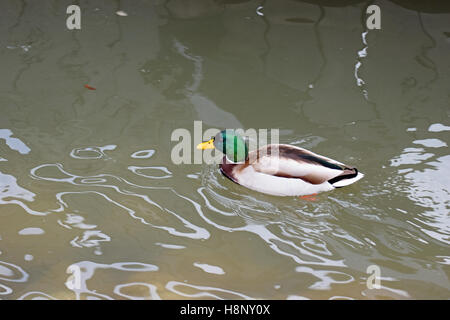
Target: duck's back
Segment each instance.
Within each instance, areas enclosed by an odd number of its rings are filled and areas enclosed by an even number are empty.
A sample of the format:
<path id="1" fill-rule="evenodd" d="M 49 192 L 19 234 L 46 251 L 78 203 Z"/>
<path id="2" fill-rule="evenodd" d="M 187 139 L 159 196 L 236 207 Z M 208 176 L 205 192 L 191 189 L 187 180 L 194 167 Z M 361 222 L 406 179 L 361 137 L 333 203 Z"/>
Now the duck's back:
<path id="1" fill-rule="evenodd" d="M 294 146 L 283 144 L 278 145 L 268 145 L 249 153 L 248 159 L 245 163 L 237 164 L 229 162 L 225 156 L 223 159 L 222 165 L 220 166 L 222 173 L 233 181 L 256 191 L 276 195 L 302 195 L 327 191 L 339 187 L 353 183 L 364 176 L 354 168 L 350 168 L 344 164 L 337 161 L 314 153 L 308 150 Z"/>

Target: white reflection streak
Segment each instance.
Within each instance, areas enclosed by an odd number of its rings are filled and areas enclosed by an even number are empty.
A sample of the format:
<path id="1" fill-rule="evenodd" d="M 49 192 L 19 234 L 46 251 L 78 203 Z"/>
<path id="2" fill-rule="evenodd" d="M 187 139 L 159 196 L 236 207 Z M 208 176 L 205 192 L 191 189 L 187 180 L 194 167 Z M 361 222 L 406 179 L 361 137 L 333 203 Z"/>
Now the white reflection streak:
<path id="1" fill-rule="evenodd" d="M 434 161 L 424 162 L 435 155 L 432 153 L 425 153 L 424 148 L 405 148 L 400 155 L 391 159 L 391 166 L 395 167 L 404 165 L 425 164 L 428 166 L 421 170 L 416 169 L 412 166 L 409 168 L 398 170 L 399 173 L 405 173 L 403 177 L 409 184 L 404 191 L 407 193 L 407 197 L 416 204 L 425 208 L 424 212 L 409 220 L 407 222 L 432 238 L 446 244 L 450 244 L 449 212 L 448 207 L 450 203 L 449 199 L 450 191 L 448 182 L 448 178 L 450 171 L 450 155 L 446 155 L 438 158 Z M 447 144 L 439 139 L 433 138 L 417 140 L 412 142 L 430 148 L 438 148 L 447 147 Z"/>
<path id="2" fill-rule="evenodd" d="M 151 157 L 155 152 L 155 150 L 150 149 L 148 150 L 142 150 L 134 152 L 131 156 L 132 158 L 141 159 L 147 159 Z"/>
<path id="3" fill-rule="evenodd" d="M 74 247 L 90 247 L 99 246 L 101 241 L 102 242 L 107 242 L 111 241 L 111 238 L 107 235 L 103 233 L 99 230 L 89 230 L 84 232 L 82 237 L 81 240 L 78 236 L 70 242 Z M 89 239 L 92 237 L 96 237 L 99 239 Z"/>
<path id="4" fill-rule="evenodd" d="M 197 190 L 197 191 L 201 196 L 205 202 L 206 206 L 210 209 L 218 213 L 222 214 L 226 216 L 234 216 L 236 215 L 232 212 L 226 212 L 221 210 L 217 208 L 212 205 L 211 204 L 207 198 L 203 193 L 203 190 L 207 189 L 204 187 L 202 187 Z"/>
<path id="5" fill-rule="evenodd" d="M 160 296 L 157 293 L 157 287 L 154 285 L 146 283 L 140 282 L 131 282 L 133 283 L 128 283 L 115 286 L 114 291 L 114 293 L 120 296 L 131 299 L 136 300 L 145 300 L 147 297 L 153 300 L 161 300 Z M 124 288 L 134 286 L 138 286 L 136 285 L 148 287 L 149 292 L 149 296 L 145 297 L 133 296 L 127 295 L 120 292 L 122 288 Z"/>
<path id="6" fill-rule="evenodd" d="M 183 222 L 185 227 L 189 228 L 195 231 L 195 233 L 185 233 L 179 232 L 173 228 L 169 227 L 156 226 L 154 227 L 166 229 L 170 234 L 175 235 L 186 236 L 193 239 L 207 239 L 210 237 L 210 233 L 205 229 L 197 226 L 191 223 L 177 214 L 170 210 L 166 208 L 166 212 L 167 211 L 178 218 L 179 220 Z"/>
<path id="7" fill-rule="evenodd" d="M 137 219 L 138 220 L 142 223 L 147 225 L 151 225 L 150 223 L 146 222 L 143 218 L 135 216 L 135 211 L 113 200 L 104 194 L 100 192 L 90 190 L 88 191 L 78 191 L 64 192 L 60 192 L 56 194 L 56 197 L 59 203 L 61 203 L 64 207 L 68 208 L 68 205 L 62 199 L 63 196 L 67 194 L 86 194 L 91 193 L 99 195 L 106 199 L 108 202 L 113 204 L 119 207 L 128 212 L 128 213 L 133 219 Z"/>
<path id="8" fill-rule="evenodd" d="M 434 138 L 430 138 L 428 139 L 416 140 L 412 143 L 422 145 L 426 147 L 431 147 L 436 148 L 445 147 L 449 146 L 445 142 L 439 139 Z"/>
<path id="9" fill-rule="evenodd" d="M 117 177 L 113 175 L 104 174 L 93 176 L 81 176 L 73 175 L 67 172 L 63 169 L 61 164 L 57 163 L 58 164 L 44 164 L 36 167 L 30 170 L 31 177 L 41 180 L 51 181 L 58 182 L 67 182 L 79 186 L 86 186 L 86 183 L 78 183 L 74 180 L 79 179 L 82 181 L 87 181 L 84 179 L 89 179 L 107 177 L 111 177 L 127 184 L 138 188 L 153 189 L 171 189 L 169 188 L 151 187 L 141 186 L 131 183 L 121 177 Z M 89 183 L 89 186 L 96 186 L 114 189 L 117 192 L 124 195 L 132 195 L 138 197 L 155 206 L 162 210 L 164 209 L 158 204 L 150 199 L 148 196 L 131 192 L 132 191 L 123 191 L 118 187 L 114 185 L 103 184 L 93 183 Z M 63 173 L 70 177 L 68 178 L 52 178 L 42 177 L 36 174 L 36 171 L 44 167 L 52 167 L 52 166 L 57 168 Z"/>
<path id="10" fill-rule="evenodd" d="M 400 289 L 397 289 L 391 288 L 381 285 L 381 288 L 378 290 L 386 290 L 407 298 L 410 298 L 410 296 L 408 292 Z"/>
<path id="11" fill-rule="evenodd" d="M 429 132 L 435 132 L 450 131 L 450 126 L 447 126 L 440 123 L 436 123 L 431 125 L 430 125 L 428 129 Z"/>
<path id="12" fill-rule="evenodd" d="M 37 295 L 37 298 L 32 298 L 33 300 L 41 297 L 41 301 L 44 298 L 46 298 L 50 300 L 56 300 L 55 298 L 45 293 L 38 291 L 32 291 L 28 292 L 19 297 L 17 300 L 24 300 L 30 296 L 35 295 Z"/>
<path id="13" fill-rule="evenodd" d="M 136 212 L 133 210 L 113 200 L 104 194 L 100 192 L 89 190 L 90 191 L 70 192 L 61 192 L 56 195 L 57 200 L 63 206 L 58 211 L 58 212 L 62 211 L 63 207 L 68 207 L 66 203 L 62 200 L 62 195 L 73 193 L 94 193 L 102 196 L 108 201 L 125 210 L 133 219 L 137 219 L 142 223 L 168 232 L 173 235 L 184 236 L 193 239 L 206 239 L 210 236 L 209 232 L 205 229 L 194 225 L 168 209 L 162 207 L 154 201 L 150 200 L 148 196 L 127 191 L 123 191 L 118 187 L 113 185 L 99 184 L 93 183 L 88 186 L 95 186 L 111 188 L 117 192 L 124 195 L 130 195 L 138 197 L 155 206 L 161 210 L 168 212 L 183 222 L 183 224 L 186 228 L 196 231 L 193 233 L 186 233 L 180 232 L 171 227 L 160 226 L 149 223 L 144 218 L 136 216 Z M 66 182 L 80 186 L 86 186 L 86 184 L 76 182 L 77 177 L 80 180 L 104 177 L 112 177 L 118 180 L 137 187 L 142 187 L 133 184 L 122 178 L 111 175 L 100 175 L 89 177 L 78 176 L 68 173 L 63 169 L 61 164 L 44 164 L 33 168 L 30 172 L 33 178 L 58 182 Z M 49 178 L 38 176 L 35 171 L 48 166 L 54 166 L 63 173 L 69 177 L 67 178 Z M 165 189 L 172 190 L 171 188 L 163 188 Z M 159 188 L 150 188 L 153 189 L 161 189 Z"/>
<path id="14" fill-rule="evenodd" d="M 0 274 L 0 280 L 2 280 L 12 282 L 25 282 L 28 280 L 29 276 L 22 268 L 16 265 L 2 261 L 0 261 L 0 270 L 2 271 Z M 17 273 L 21 274 L 19 278 L 9 278 L 6 276 L 13 276 Z"/>
<path id="15" fill-rule="evenodd" d="M 34 211 L 21 201 L 16 199 L 8 200 L 3 199 L 10 198 L 18 198 L 30 202 L 34 201 L 35 194 L 21 187 L 17 184 L 17 180 L 13 175 L 4 174 L 0 171 L 0 205 L 5 204 L 14 204 L 18 205 L 24 209 L 28 213 L 32 215 L 44 216 L 51 212 L 42 212 Z"/>
<path id="16" fill-rule="evenodd" d="M 432 153 L 423 153 L 426 151 L 422 148 L 405 148 L 400 155 L 390 160 L 390 165 L 394 167 L 410 164 L 418 164 L 434 156 L 434 154 Z"/>
<path id="17" fill-rule="evenodd" d="M 340 284 L 347 283 L 354 281 L 354 279 L 351 275 L 344 273 L 336 271 L 319 270 L 315 270 L 311 268 L 307 267 L 296 267 L 296 271 L 300 273 L 308 273 L 321 279 L 309 287 L 310 289 L 321 290 L 331 290 L 331 284 L 336 283 Z M 346 280 L 336 280 L 329 276 L 331 274 L 344 275 L 349 278 Z"/>
<path id="18" fill-rule="evenodd" d="M 187 237 L 193 239 L 208 239 L 210 235 L 206 229 L 196 226 L 180 216 L 171 211 L 167 209 L 161 209 L 166 211 L 170 213 L 176 217 L 182 222 L 185 227 L 189 229 L 194 230 L 194 233 L 185 233 L 178 231 L 172 227 L 158 226 L 146 221 L 144 218 L 136 216 L 136 211 L 129 208 L 112 199 L 106 195 L 100 192 L 91 190 L 87 191 L 83 191 L 61 192 L 57 193 L 56 197 L 59 203 L 60 203 L 66 208 L 69 206 L 62 199 L 63 196 L 67 194 L 80 194 L 93 193 L 101 196 L 111 203 L 119 207 L 128 212 L 129 216 L 139 221 L 144 224 L 155 228 L 164 230 L 173 235 Z"/>
<path id="19" fill-rule="evenodd" d="M 333 296 L 328 299 L 330 300 L 357 300 L 355 299 L 350 297 L 342 296 Z"/>
<path id="20" fill-rule="evenodd" d="M 0 283 L 0 295 L 7 295 L 12 293 L 14 291 L 11 288 L 4 285 Z"/>
<path id="21" fill-rule="evenodd" d="M 311 238 L 305 238 L 291 232 L 289 232 L 285 226 L 279 223 L 278 223 L 280 226 L 281 234 L 287 237 L 290 237 L 295 238 L 300 240 L 303 247 L 307 247 L 309 250 L 323 254 L 328 256 L 332 256 L 332 254 L 330 250 L 326 247 L 326 245 L 325 241 L 316 238 L 312 238 L 313 233 L 314 235 L 314 230 L 303 227 L 303 231 L 307 234 L 311 236 Z M 309 248 L 308 245 L 313 245 L 314 246 L 323 249 L 321 250 L 313 249 L 309 246 Z"/>
<path id="22" fill-rule="evenodd" d="M 262 16 L 264 16 L 264 13 L 262 12 L 263 6 L 258 6 L 256 10 L 257 15 Z"/>
<path id="23" fill-rule="evenodd" d="M 436 260 L 438 261 L 435 262 L 446 265 L 450 265 L 450 256 L 437 256 L 435 257 L 441 259 L 441 261 Z"/>
<path id="24" fill-rule="evenodd" d="M 91 147 L 77 148 L 73 149 L 70 154 L 71 157 L 77 159 L 99 159 L 103 158 L 108 160 L 112 159 L 103 152 L 106 150 L 114 150 L 118 146 L 114 145 L 105 145 L 107 146 L 99 147 L 95 146 Z M 97 154 L 97 156 L 80 156 L 77 154 L 84 151 L 85 152 L 93 152 Z"/>
<path id="25" fill-rule="evenodd" d="M 240 231 L 245 231 L 253 233 L 258 236 L 263 240 L 276 252 L 280 254 L 291 258 L 299 264 L 320 265 L 334 266 L 341 267 L 345 267 L 344 260 L 332 261 L 334 260 L 327 259 L 301 248 L 297 246 L 294 242 L 285 240 L 280 238 L 268 230 L 265 225 L 249 224 L 238 228 L 226 227 L 213 222 L 205 216 L 202 210 L 201 205 L 190 199 L 180 194 L 173 190 L 175 194 L 191 203 L 202 218 L 209 224 L 221 230 L 229 232 Z M 296 249 L 300 254 L 309 256 L 317 259 L 322 262 L 305 261 L 301 259 L 296 255 L 285 252 L 280 249 L 273 240 L 280 242 Z"/>
<path id="26" fill-rule="evenodd" d="M 194 262 L 193 265 L 203 270 L 204 272 L 214 274 L 221 275 L 225 274 L 225 272 L 221 267 L 203 263 Z"/>
<path id="27" fill-rule="evenodd" d="M 376 294 L 380 294 L 381 295 L 390 297 L 394 299 L 398 299 L 411 298 L 411 296 L 406 291 L 399 289 L 395 289 L 391 288 L 381 285 L 380 288 L 375 290 L 371 289 L 367 289 L 362 291 L 361 293 L 362 295 L 370 298 L 371 299 L 375 299 L 377 298 Z"/>
<path id="28" fill-rule="evenodd" d="M 67 288 L 75 293 L 77 301 L 81 299 L 81 294 L 88 294 L 106 299 L 113 300 L 109 295 L 100 294 L 95 290 L 89 290 L 86 284 L 87 280 L 91 279 L 97 269 L 114 269 L 124 271 L 129 271 L 146 272 L 157 271 L 160 269 L 154 265 L 141 263 L 137 262 L 122 262 L 110 264 L 104 264 L 96 263 L 89 261 L 82 261 L 68 266 L 68 271 L 71 267 L 75 267 L 79 268 L 80 272 L 79 287 L 75 288 L 70 280 L 67 280 L 65 284 Z M 127 265 L 136 266 L 142 266 L 138 268 L 134 267 L 126 267 Z"/>
<path id="29" fill-rule="evenodd" d="M 166 179 L 172 177 L 172 172 L 169 171 L 166 167 L 156 166 L 129 166 L 128 169 L 138 176 L 141 176 L 146 178 L 157 179 Z M 163 171 L 163 172 L 167 174 L 164 176 L 154 176 L 146 175 L 142 173 L 141 173 L 137 171 L 142 169 L 151 169 Z"/>
<path id="30" fill-rule="evenodd" d="M 416 171 L 410 172 L 405 175 L 405 179 L 409 181 L 411 185 L 407 190 L 409 198 L 417 204 L 425 208 L 430 209 L 414 219 L 426 225 L 427 228 L 418 226 L 422 232 L 433 238 L 446 244 L 450 244 L 450 215 L 448 209 L 450 202 L 449 198 L 450 190 L 448 183 L 448 178 L 450 171 L 450 155 L 446 155 L 426 164 L 434 167 L 433 169 L 427 168 L 422 171 Z M 411 220 L 407 222 L 415 225 Z"/>
<path id="31" fill-rule="evenodd" d="M 358 51 L 358 56 L 357 61 L 355 67 L 354 74 L 356 81 L 356 83 L 358 87 L 362 87 L 362 92 L 365 99 L 368 100 L 368 96 L 367 91 L 363 86 L 365 85 L 365 81 L 361 78 L 359 77 L 358 73 L 359 69 L 362 65 L 362 59 L 366 57 L 367 55 L 368 43 L 367 45 L 366 37 L 368 33 L 368 31 L 366 31 L 362 33 L 362 41 L 365 46 L 362 50 Z"/>
<path id="32" fill-rule="evenodd" d="M 313 265 L 321 265 L 341 267 L 345 267 L 344 261 L 343 259 L 334 261 L 323 257 L 306 250 L 297 246 L 294 242 L 285 240 L 280 238 L 274 234 L 269 231 L 264 225 L 249 225 L 235 230 L 248 231 L 253 233 L 257 235 L 267 243 L 276 252 L 281 254 L 292 258 L 296 263 L 304 265 L 304 264 Z M 301 259 L 296 255 L 285 252 L 280 249 L 273 240 L 279 241 L 292 247 L 296 249 L 300 254 L 315 258 L 321 262 L 306 261 Z"/>
<path id="33" fill-rule="evenodd" d="M 175 293 L 179 295 L 191 298 L 210 297 L 221 300 L 225 299 L 208 291 L 216 291 L 231 294 L 242 298 L 248 300 L 255 300 L 255 299 L 246 295 L 230 290 L 219 288 L 214 287 L 202 286 L 193 285 L 176 281 L 169 281 L 166 285 L 166 289 Z M 204 291 L 199 293 L 189 294 L 179 291 L 174 288 L 177 286 L 182 286 Z"/>
<path id="34" fill-rule="evenodd" d="M 84 223 L 85 218 L 79 215 L 68 213 L 70 214 L 66 214 L 66 219 L 63 223 L 59 218 L 57 221 L 60 225 L 68 229 L 72 229 L 72 225 L 73 226 L 80 229 L 86 230 L 93 229 L 97 227 L 97 225 L 89 225 Z"/>
<path id="35" fill-rule="evenodd" d="M 9 147 L 13 150 L 17 151 L 22 154 L 26 154 L 30 153 L 31 149 L 24 143 L 19 139 L 17 138 L 12 138 L 13 133 L 11 130 L 7 129 L 0 129 L 0 139 L 4 139 L 8 147 Z"/>
<path id="36" fill-rule="evenodd" d="M 186 247 L 187 246 L 177 245 L 163 243 L 157 242 L 153 244 L 158 245 L 164 248 L 171 249 L 179 250 L 180 249 L 185 249 Z"/>

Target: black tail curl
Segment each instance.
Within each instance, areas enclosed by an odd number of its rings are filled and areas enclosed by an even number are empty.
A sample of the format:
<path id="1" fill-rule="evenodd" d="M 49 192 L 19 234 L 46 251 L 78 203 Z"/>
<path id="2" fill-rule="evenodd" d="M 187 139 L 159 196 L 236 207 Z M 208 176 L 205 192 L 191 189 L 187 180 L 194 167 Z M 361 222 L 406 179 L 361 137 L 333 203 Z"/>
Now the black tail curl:
<path id="1" fill-rule="evenodd" d="M 347 166 L 344 170 L 345 173 L 345 170 L 350 170 L 355 172 L 347 174 L 342 174 L 327 181 L 332 185 L 335 183 L 342 180 L 349 179 L 356 177 L 358 174 L 358 170 L 355 168 L 347 168 Z"/>

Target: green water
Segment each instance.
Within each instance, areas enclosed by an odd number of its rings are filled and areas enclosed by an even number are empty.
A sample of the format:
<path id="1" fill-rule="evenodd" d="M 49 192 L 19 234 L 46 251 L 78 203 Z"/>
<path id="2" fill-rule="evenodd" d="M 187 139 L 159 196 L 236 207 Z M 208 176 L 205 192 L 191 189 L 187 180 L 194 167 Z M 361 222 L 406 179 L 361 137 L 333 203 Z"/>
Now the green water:
<path id="1" fill-rule="evenodd" d="M 393 1 L 81 1 L 81 30 L 66 29 L 66 8 L 72 1 L 8 1 L 0 3 L 0 299 L 39 298 L 80 299 L 158 299 L 333 299 L 450 299 L 450 155 L 448 149 L 450 125 L 450 7 L 443 2 Z M 280 142 L 300 146 L 359 168 L 366 177 L 352 186 L 320 194 L 315 201 L 270 196 L 250 191 L 224 178 L 213 164 L 176 165 L 171 161 L 172 131 L 183 127 L 193 132 L 194 121 L 201 121 L 206 128 L 280 128 Z M 381 30 L 367 30 L 365 10 L 370 3 L 381 8 Z M 367 268 L 374 264 L 380 269 L 381 289 L 367 288 Z M 76 267 L 81 271 L 79 287 L 70 286 L 70 269 Z M 129 15 L 119 17 L 115 11 L 122 10 Z"/>

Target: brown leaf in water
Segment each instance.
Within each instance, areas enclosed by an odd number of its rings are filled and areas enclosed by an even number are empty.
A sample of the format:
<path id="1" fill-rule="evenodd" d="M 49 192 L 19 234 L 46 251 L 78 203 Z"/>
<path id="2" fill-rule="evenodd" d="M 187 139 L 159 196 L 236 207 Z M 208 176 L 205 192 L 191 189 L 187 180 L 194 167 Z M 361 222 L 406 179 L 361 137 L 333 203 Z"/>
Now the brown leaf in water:
<path id="1" fill-rule="evenodd" d="M 90 90 L 95 90 L 97 89 L 87 84 L 85 84 L 84 87 Z"/>

